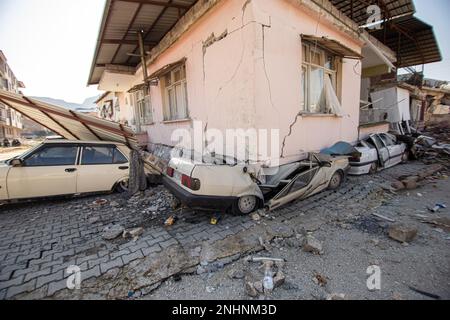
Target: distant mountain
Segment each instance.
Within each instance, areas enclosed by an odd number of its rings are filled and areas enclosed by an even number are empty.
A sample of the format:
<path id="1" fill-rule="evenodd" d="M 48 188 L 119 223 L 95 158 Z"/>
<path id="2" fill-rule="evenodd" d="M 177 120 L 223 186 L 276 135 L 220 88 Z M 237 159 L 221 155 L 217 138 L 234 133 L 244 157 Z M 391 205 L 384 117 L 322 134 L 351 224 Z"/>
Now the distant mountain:
<path id="1" fill-rule="evenodd" d="M 66 101 L 61 99 L 56 99 L 48 97 L 31 97 L 34 99 L 38 100 L 67 109 L 80 112 L 91 112 L 96 110 L 95 99 L 96 101 L 97 97 L 92 97 L 87 99 L 81 104 L 69 102 Z"/>

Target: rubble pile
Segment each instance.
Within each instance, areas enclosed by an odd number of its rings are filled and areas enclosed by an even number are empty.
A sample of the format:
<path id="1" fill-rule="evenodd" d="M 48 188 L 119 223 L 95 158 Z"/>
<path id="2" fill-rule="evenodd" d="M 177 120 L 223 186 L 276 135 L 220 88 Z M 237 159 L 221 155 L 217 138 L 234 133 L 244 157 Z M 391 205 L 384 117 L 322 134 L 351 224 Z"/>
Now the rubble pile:
<path id="1" fill-rule="evenodd" d="M 415 142 L 415 153 L 416 157 L 422 160 L 426 164 L 431 164 L 438 163 L 444 165 L 448 170 L 450 161 L 450 124 L 442 123 L 426 127 L 422 135 L 417 138 Z"/>

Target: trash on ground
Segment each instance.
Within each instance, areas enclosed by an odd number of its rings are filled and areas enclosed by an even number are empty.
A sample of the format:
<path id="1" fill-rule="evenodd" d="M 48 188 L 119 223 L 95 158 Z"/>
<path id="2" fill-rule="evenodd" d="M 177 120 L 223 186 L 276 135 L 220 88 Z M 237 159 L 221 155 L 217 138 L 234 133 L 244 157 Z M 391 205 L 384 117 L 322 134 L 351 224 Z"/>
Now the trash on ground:
<path id="1" fill-rule="evenodd" d="M 375 216 L 381 219 L 385 220 L 389 222 L 395 223 L 397 221 L 393 219 L 392 219 L 380 214 L 376 213 L 371 213 Z"/>
<path id="2" fill-rule="evenodd" d="M 321 255 L 323 252 L 322 243 L 309 234 L 307 237 L 305 237 L 303 244 L 303 251 L 312 253 L 317 255 Z"/>
<path id="3" fill-rule="evenodd" d="M 170 226 L 174 225 L 177 219 L 175 216 L 171 216 L 165 221 L 164 225 L 166 226 Z"/>
<path id="4" fill-rule="evenodd" d="M 438 212 L 440 209 L 444 209 L 448 207 L 444 204 L 441 204 L 439 203 L 437 204 L 432 208 L 429 208 L 430 211 L 434 213 Z"/>

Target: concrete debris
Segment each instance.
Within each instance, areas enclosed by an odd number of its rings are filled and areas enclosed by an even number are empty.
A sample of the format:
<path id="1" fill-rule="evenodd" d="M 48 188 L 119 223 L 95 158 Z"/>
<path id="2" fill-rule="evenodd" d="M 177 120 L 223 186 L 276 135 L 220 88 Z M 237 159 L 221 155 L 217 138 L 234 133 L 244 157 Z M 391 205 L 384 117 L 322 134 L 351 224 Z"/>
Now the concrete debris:
<path id="1" fill-rule="evenodd" d="M 258 296 L 258 293 L 253 283 L 247 281 L 245 284 L 245 291 L 247 295 L 254 298 Z"/>
<path id="2" fill-rule="evenodd" d="M 394 225 L 389 228 L 388 233 L 389 237 L 393 239 L 402 243 L 408 243 L 414 240 L 414 239 L 417 235 L 418 231 L 416 228 L 410 227 L 403 225 L 397 224 L 399 225 Z"/>
<path id="3" fill-rule="evenodd" d="M 243 270 L 239 269 L 233 269 L 228 272 L 229 279 L 243 279 L 245 276 L 245 272 Z"/>
<path id="4" fill-rule="evenodd" d="M 303 245 L 303 251 L 312 253 L 318 255 L 324 254 L 323 253 L 322 243 L 316 239 L 312 236 L 308 235 L 304 240 Z"/>
<path id="5" fill-rule="evenodd" d="M 277 288 L 284 284 L 286 278 L 283 272 L 281 271 L 279 271 L 273 279 L 274 287 L 275 288 Z"/>
<path id="6" fill-rule="evenodd" d="M 119 225 L 112 225 L 114 226 L 109 226 L 104 229 L 102 233 L 102 238 L 106 240 L 113 240 L 117 238 L 121 235 L 123 234 L 124 230 L 125 230 L 123 226 Z"/>
<path id="7" fill-rule="evenodd" d="M 375 216 L 381 219 L 385 220 L 389 222 L 395 223 L 397 221 L 393 219 L 392 219 L 378 213 L 371 213 Z"/>
<path id="8" fill-rule="evenodd" d="M 324 276 L 318 273 L 316 273 L 313 279 L 314 282 L 318 285 L 322 287 L 326 286 L 328 282 L 327 278 Z"/>
<path id="9" fill-rule="evenodd" d="M 253 213 L 251 216 L 252 220 L 257 222 L 261 220 L 261 216 L 257 213 Z"/>
<path id="10" fill-rule="evenodd" d="M 346 299 L 346 295 L 341 293 L 339 294 L 334 293 L 332 294 L 327 295 L 326 300 L 344 300 Z"/>

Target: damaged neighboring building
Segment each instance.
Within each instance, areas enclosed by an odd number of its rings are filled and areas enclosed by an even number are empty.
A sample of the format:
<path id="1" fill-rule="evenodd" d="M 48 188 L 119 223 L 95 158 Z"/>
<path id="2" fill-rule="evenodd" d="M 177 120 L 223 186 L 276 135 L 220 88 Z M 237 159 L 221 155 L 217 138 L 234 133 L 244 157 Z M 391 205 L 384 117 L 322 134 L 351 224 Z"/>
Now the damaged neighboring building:
<path id="1" fill-rule="evenodd" d="M 427 64 L 441 61 L 442 58 L 437 41 L 431 26 L 417 18 L 412 13 L 407 15 L 392 18 L 384 24 L 383 29 L 370 33 L 375 37 L 387 45 L 395 55 L 396 61 L 388 68 L 388 64 L 363 68 L 361 92 L 361 103 L 360 124 L 362 133 L 373 133 L 386 132 L 390 130 L 403 134 L 411 134 L 412 127 L 419 128 L 427 121 L 427 115 L 430 110 L 430 93 L 436 91 L 445 90 L 429 88 L 429 93 L 425 92 L 426 88 L 426 82 L 421 74 L 416 71 L 413 67 Z M 398 69 L 405 69 L 408 74 L 397 76 Z M 437 100 L 433 100 L 432 104 L 436 104 Z"/>
<path id="2" fill-rule="evenodd" d="M 0 104 L 0 145 L 2 144 L 4 139 L 12 140 L 15 139 L 20 139 L 23 127 L 23 119 L 21 114 L 1 103 Z M 6 57 L 0 49 L 0 89 L 15 93 L 20 93 L 20 89 L 25 88 L 25 86 L 22 82 L 18 80 L 9 66 Z"/>
<path id="3" fill-rule="evenodd" d="M 367 6 L 380 1 L 336 0 L 327 1 L 303 0 L 198 0 L 135 1 L 125 0 L 108 0 L 106 5 L 88 84 L 107 92 L 97 102 L 100 117 L 130 125 L 138 135 L 140 143 L 152 150 L 175 146 L 170 136 L 177 129 L 193 130 L 193 121 L 202 121 L 205 130 L 210 129 L 278 129 L 281 158 L 295 157 L 304 152 L 319 150 L 340 141 L 355 143 L 359 138 L 361 131 L 359 124 L 362 79 L 392 72 L 403 53 L 390 46 L 388 40 L 374 32 L 368 32 L 361 28 L 368 21 Z M 382 19 L 388 21 L 393 17 L 414 14 L 414 6 L 410 0 L 386 1 L 382 9 Z M 407 65 L 416 61 L 401 58 Z"/>

